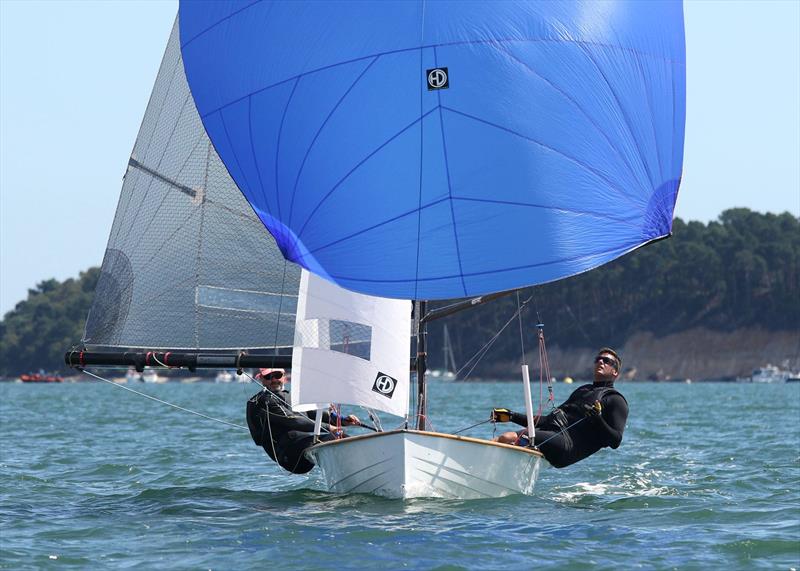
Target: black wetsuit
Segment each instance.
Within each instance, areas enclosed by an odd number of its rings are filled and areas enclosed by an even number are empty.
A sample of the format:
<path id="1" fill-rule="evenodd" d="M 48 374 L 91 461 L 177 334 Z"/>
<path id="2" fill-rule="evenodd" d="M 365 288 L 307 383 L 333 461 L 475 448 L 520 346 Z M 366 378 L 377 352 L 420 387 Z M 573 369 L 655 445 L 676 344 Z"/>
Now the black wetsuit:
<path id="1" fill-rule="evenodd" d="M 618 448 L 621 442 L 628 415 L 628 405 L 623 395 L 613 388 L 613 382 L 583 385 L 574 391 L 567 400 L 552 412 L 535 423 L 535 435 L 534 442 L 551 464 L 558 468 L 565 467 L 588 457 L 604 447 Z M 591 405 L 598 400 L 602 403 L 602 414 L 595 416 L 587 416 L 585 405 Z M 522 426 L 527 426 L 526 414 L 512 413 L 511 421 Z"/>
<path id="2" fill-rule="evenodd" d="M 247 405 L 247 420 L 251 435 L 255 443 L 263 448 L 269 456 L 285 469 L 298 474 L 306 473 L 314 467 L 313 463 L 303 455 L 304 450 L 314 443 L 314 426 L 315 410 L 308 413 L 299 413 L 292 411 L 290 404 L 290 395 L 288 391 L 273 391 L 263 390 L 249 399 Z M 322 441 L 333 440 L 334 436 L 324 431 L 318 439 Z M 324 423 L 331 423 L 330 415 L 326 410 L 321 418 Z"/>

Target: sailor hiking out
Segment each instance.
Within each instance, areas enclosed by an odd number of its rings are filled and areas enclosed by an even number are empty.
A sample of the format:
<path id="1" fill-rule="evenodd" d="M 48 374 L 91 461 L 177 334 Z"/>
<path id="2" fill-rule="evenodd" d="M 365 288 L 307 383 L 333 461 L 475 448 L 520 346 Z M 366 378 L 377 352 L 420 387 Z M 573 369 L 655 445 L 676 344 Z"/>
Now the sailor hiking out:
<path id="1" fill-rule="evenodd" d="M 594 382 L 580 387 L 572 393 L 568 399 L 546 416 L 535 418 L 534 444 L 554 467 L 563 468 L 586 458 L 604 447 L 619 448 L 628 416 L 628 404 L 623 395 L 613 387 L 620 373 L 621 359 L 613 349 L 602 348 L 594 360 Z M 507 409 L 495 408 L 492 412 L 492 420 L 496 422 L 512 422 L 527 427 L 527 416 L 523 413 L 517 413 Z M 530 444 L 526 428 L 516 432 L 505 432 L 496 438 L 497 442 L 526 446 Z"/>
<path id="2" fill-rule="evenodd" d="M 298 474 L 306 473 L 314 467 L 313 463 L 304 456 L 304 450 L 314 443 L 314 429 L 316 412 L 300 413 L 293 411 L 290 404 L 290 394 L 285 388 L 286 377 L 284 369 L 262 369 L 254 378 L 262 382 L 264 389 L 250 398 L 247 404 L 247 421 L 252 438 L 256 444 L 263 447 L 268 456 L 288 471 Z M 323 411 L 322 415 L 323 429 L 317 440 L 327 441 L 346 436 L 338 425 L 336 413 Z M 359 425 L 360 421 L 356 416 L 350 415 L 341 419 L 341 425 Z"/>

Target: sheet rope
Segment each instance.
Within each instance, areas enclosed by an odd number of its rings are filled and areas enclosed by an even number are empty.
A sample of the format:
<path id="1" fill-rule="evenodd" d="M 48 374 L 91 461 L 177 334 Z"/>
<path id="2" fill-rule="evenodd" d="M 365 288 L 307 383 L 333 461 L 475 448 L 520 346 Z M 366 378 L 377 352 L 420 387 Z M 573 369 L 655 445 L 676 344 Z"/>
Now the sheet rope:
<path id="1" fill-rule="evenodd" d="M 145 393 L 132 389 L 83 369 L 82 372 L 96 379 L 148 399 L 185 412 L 219 423 L 243 430 L 249 430 L 248 427 L 220 419 L 174 404 Z"/>

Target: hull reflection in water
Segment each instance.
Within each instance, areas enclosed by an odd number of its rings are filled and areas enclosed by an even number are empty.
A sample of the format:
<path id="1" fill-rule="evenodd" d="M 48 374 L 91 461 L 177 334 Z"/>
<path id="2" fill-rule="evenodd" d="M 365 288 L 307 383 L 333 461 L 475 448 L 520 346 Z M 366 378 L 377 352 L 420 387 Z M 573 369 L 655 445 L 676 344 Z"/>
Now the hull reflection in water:
<path id="1" fill-rule="evenodd" d="M 370 493 L 393 498 L 438 497 L 457 499 L 495 498 L 516 494 L 531 494 L 544 459 L 540 453 L 526 448 L 501 444 L 489 441 L 432 432 L 409 430 L 398 430 L 360 436 L 315 445 L 306 452 L 320 468 L 328 491 L 340 493 Z"/>

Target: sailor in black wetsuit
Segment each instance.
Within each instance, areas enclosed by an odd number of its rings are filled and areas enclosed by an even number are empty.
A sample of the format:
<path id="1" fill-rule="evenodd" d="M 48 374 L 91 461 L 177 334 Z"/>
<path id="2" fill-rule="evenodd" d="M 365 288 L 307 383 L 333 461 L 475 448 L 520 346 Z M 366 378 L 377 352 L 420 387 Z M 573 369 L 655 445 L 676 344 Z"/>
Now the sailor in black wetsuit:
<path id="1" fill-rule="evenodd" d="M 604 447 L 619 448 L 628 415 L 627 400 L 613 386 L 620 373 L 621 360 L 615 351 L 605 347 L 599 351 L 594 363 L 594 383 L 581 386 L 571 394 L 567 400 L 547 416 L 535 419 L 535 432 L 534 443 L 554 467 L 562 468 L 586 458 Z M 506 409 L 493 409 L 492 419 L 499 422 L 511 421 L 522 426 L 527 426 L 526 414 L 515 413 Z M 506 432 L 495 439 L 499 442 L 509 444 L 528 445 L 527 429 L 516 432 Z"/>
<path id="2" fill-rule="evenodd" d="M 263 447 L 267 454 L 282 467 L 294 473 L 301 474 L 311 470 L 315 465 L 303 455 L 304 450 L 314 443 L 314 428 L 316 412 L 301 413 L 292 411 L 290 403 L 290 393 L 284 389 L 285 378 L 283 369 L 261 369 L 254 379 L 261 381 L 265 389 L 250 398 L 247 404 L 247 420 L 251 435 L 256 444 Z M 326 410 L 322 415 L 323 429 L 318 440 L 327 441 L 345 435 L 337 432 L 336 419 Z M 351 415 L 342 419 L 342 425 L 356 425 L 361 424 L 356 416 Z"/>

